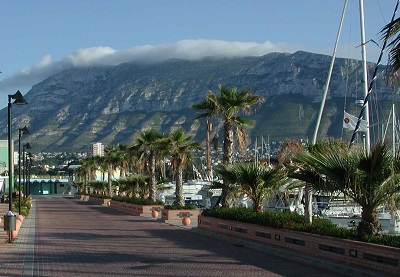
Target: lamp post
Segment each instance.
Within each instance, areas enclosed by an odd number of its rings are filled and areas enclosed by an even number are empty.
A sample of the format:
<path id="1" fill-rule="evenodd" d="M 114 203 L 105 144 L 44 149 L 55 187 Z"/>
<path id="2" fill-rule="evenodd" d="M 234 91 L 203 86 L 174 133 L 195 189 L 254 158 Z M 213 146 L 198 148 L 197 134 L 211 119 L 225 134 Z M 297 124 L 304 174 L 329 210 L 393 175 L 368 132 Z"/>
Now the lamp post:
<path id="1" fill-rule="evenodd" d="M 30 194 L 30 172 L 32 164 L 31 153 L 28 153 L 27 156 L 27 177 L 26 175 L 27 179 L 27 190 L 29 196 Z"/>
<path id="2" fill-rule="evenodd" d="M 21 138 L 22 134 L 29 134 L 29 131 L 27 127 L 25 125 L 24 127 L 19 129 L 18 146 L 18 173 L 19 177 L 18 190 L 19 194 L 18 195 L 18 213 L 21 214 Z"/>
<path id="3" fill-rule="evenodd" d="M 13 95 L 8 95 L 8 149 L 8 164 L 9 170 L 8 168 L 9 178 L 8 182 L 9 188 L 9 211 L 12 211 L 12 191 L 13 169 L 13 151 L 12 146 L 13 148 L 12 137 L 12 132 L 11 127 L 12 129 L 11 118 L 11 105 L 14 104 L 19 105 L 23 105 L 28 103 L 26 101 L 19 90 Z M 12 232 L 9 232 L 9 243 L 13 242 L 12 241 Z M 11 102 L 14 98 L 14 102 L 12 103 Z"/>
<path id="4" fill-rule="evenodd" d="M 22 165 L 23 171 L 23 178 L 24 195 L 24 197 L 25 199 L 28 194 L 28 192 L 26 182 L 27 168 L 26 170 L 27 164 L 27 155 L 25 155 L 25 150 L 27 149 L 31 149 L 30 145 L 31 144 L 27 143 L 23 145 L 23 156 L 22 154 L 23 162 L 23 167 Z"/>

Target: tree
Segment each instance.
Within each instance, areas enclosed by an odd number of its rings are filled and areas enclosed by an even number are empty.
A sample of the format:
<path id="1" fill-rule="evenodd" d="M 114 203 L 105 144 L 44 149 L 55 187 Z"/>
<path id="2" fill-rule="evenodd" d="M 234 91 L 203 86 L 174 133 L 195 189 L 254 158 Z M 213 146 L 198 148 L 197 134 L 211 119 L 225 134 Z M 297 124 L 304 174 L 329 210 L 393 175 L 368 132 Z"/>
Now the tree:
<path id="1" fill-rule="evenodd" d="M 369 154 L 364 150 L 360 148 L 352 148 L 350 151 L 338 144 L 334 144 L 316 145 L 312 151 L 302 153 L 295 158 L 297 162 L 297 168 L 288 175 L 311 184 L 316 191 L 337 192 L 341 192 L 346 196 L 350 197 L 361 206 L 362 210 L 361 221 L 357 228 L 359 236 L 379 234 L 380 229 L 380 225 L 377 218 L 377 208 L 386 203 L 387 199 L 392 195 L 397 195 L 400 190 L 400 158 L 397 154 L 394 158 L 386 144 L 378 142 L 371 150 Z"/>
<path id="2" fill-rule="evenodd" d="M 253 202 L 253 210 L 259 213 L 263 211 L 263 202 L 267 195 L 269 195 L 275 192 L 288 181 L 285 172 L 280 168 L 272 168 L 258 165 L 254 163 L 238 163 L 231 165 L 224 165 L 216 168 L 216 172 L 222 176 L 224 180 L 228 181 L 231 184 L 235 184 L 239 185 L 241 189 Z"/>
<path id="3" fill-rule="evenodd" d="M 190 157 L 191 151 L 195 149 L 199 149 L 200 147 L 199 143 L 192 140 L 194 136 L 185 134 L 184 129 L 179 129 L 172 131 L 169 135 L 169 139 L 168 144 L 169 152 L 172 156 L 171 163 L 175 173 L 175 182 L 176 186 L 175 193 L 176 197 L 175 204 L 182 207 L 185 206 L 184 198 L 183 193 L 183 169 L 187 166 L 187 161 Z"/>
<path id="4" fill-rule="evenodd" d="M 216 117 L 222 117 L 224 121 L 223 127 L 224 131 L 223 152 L 223 164 L 233 164 L 234 146 L 234 127 L 236 127 L 236 135 L 239 151 L 244 151 L 248 142 L 246 133 L 244 128 L 249 125 L 249 120 L 239 115 L 242 114 L 250 114 L 254 108 L 260 105 L 264 102 L 264 98 L 253 93 L 248 89 L 238 91 L 236 87 L 231 89 L 226 86 L 219 85 L 219 94 L 209 91 L 206 96 L 206 99 L 197 104 L 193 105 L 193 109 L 204 110 L 205 112 L 199 115 L 199 118 L 203 117 L 207 118 Z M 229 186 L 224 186 L 221 197 L 221 202 L 222 206 L 231 206 L 233 199 L 229 199 Z"/>
<path id="5" fill-rule="evenodd" d="M 108 186 L 107 192 L 108 196 L 112 196 L 112 181 L 113 173 L 115 169 L 119 163 L 120 159 L 119 158 L 119 154 L 117 150 L 114 146 L 110 145 L 104 149 L 105 154 L 104 155 L 104 161 L 107 165 L 107 177 L 108 183 L 107 188 Z"/>
<path id="6" fill-rule="evenodd" d="M 118 156 L 118 165 L 120 169 L 120 176 L 121 178 L 125 178 L 127 174 L 127 171 L 129 171 L 129 164 L 130 158 L 128 149 L 128 145 L 124 144 L 117 144 L 117 148 L 116 149 Z"/>
<path id="7" fill-rule="evenodd" d="M 383 40 L 387 38 L 390 42 L 388 45 L 389 50 L 388 54 L 389 58 L 388 63 L 388 72 L 393 78 L 397 77 L 397 73 L 400 68 L 400 18 L 397 18 L 383 27 L 381 31 L 382 36 Z"/>
<path id="8" fill-rule="evenodd" d="M 135 141 L 134 146 L 137 150 L 140 155 L 141 160 L 145 160 L 148 166 L 149 176 L 150 177 L 149 184 L 149 201 L 155 201 L 156 183 L 156 176 L 155 169 L 157 160 L 162 154 L 165 149 L 166 145 L 166 137 L 160 133 L 150 129 L 151 130 L 146 130 L 139 133 L 140 137 Z"/>
<path id="9" fill-rule="evenodd" d="M 303 151 L 303 146 L 296 140 L 289 139 L 285 139 L 280 146 L 280 148 L 278 154 L 278 161 L 280 165 L 286 165 L 291 163 L 293 159 L 299 152 Z"/>

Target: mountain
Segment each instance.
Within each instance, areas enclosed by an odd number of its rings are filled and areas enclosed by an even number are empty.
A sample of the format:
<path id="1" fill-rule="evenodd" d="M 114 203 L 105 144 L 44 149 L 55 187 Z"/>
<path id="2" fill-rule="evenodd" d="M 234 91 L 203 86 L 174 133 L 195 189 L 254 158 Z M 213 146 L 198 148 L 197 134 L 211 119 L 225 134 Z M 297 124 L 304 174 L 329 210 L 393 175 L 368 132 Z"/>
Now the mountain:
<path id="1" fill-rule="evenodd" d="M 18 138 L 18 129 L 27 126 L 32 134 L 23 137 L 24 143 L 29 142 L 35 152 L 85 151 L 88 143 L 97 141 L 109 144 L 132 143 L 136 132 L 145 128 L 152 128 L 167 133 L 173 128 L 180 126 L 196 135 L 197 140 L 204 141 L 205 128 L 204 119 L 196 119 L 197 111 L 192 109 L 192 105 L 202 100 L 208 90 L 218 91 L 218 84 L 241 88 L 250 87 L 254 93 L 264 96 L 267 101 L 250 117 L 254 119 L 254 126 L 248 131 L 252 140 L 259 136 L 269 136 L 272 141 L 279 141 L 286 138 L 306 139 L 312 136 L 331 60 L 330 56 L 304 52 L 290 53 L 273 53 L 260 57 L 251 57 L 231 59 L 220 59 L 212 57 L 196 61 L 174 60 L 156 64 L 125 63 L 113 66 L 98 66 L 68 69 L 56 74 L 37 84 L 25 95 L 28 106 L 12 106 L 13 137 Z M 355 99 L 363 99 L 361 62 L 357 60 L 336 59 L 319 137 L 341 137 L 344 103 L 347 102 L 346 109 L 358 115 L 357 107 L 353 104 Z M 385 106 L 391 102 L 394 95 L 385 78 L 384 66 L 379 72 L 374 90 L 379 96 L 380 103 Z M 7 109 L 2 109 L 0 122 L 1 126 L 7 126 Z M 0 139 L 7 139 L 7 127 L 1 131 Z M 367 64 L 372 75 L 374 64 Z"/>

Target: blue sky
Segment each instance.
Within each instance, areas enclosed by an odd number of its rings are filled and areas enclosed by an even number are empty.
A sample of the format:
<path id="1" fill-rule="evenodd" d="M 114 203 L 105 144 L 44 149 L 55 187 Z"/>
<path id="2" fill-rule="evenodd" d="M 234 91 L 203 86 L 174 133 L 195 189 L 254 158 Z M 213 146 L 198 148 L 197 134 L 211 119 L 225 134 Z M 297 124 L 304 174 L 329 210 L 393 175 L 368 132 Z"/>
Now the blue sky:
<path id="1" fill-rule="evenodd" d="M 116 64 L 126 61 L 157 61 L 175 57 L 189 59 L 195 59 L 211 55 L 240 56 L 253 55 L 258 56 L 271 52 L 293 52 L 301 50 L 331 55 L 335 41 L 344 1 L 338 0 L 201 0 L 116 0 L 83 0 L 53 1 L 48 0 L 22 1 L 1 1 L 0 6 L 0 54 L 0 109 L 7 106 L 7 94 L 13 94 L 18 88 L 24 95 L 35 84 L 65 68 L 98 64 Z M 358 0 L 349 0 L 338 52 L 338 56 L 361 59 L 360 48 L 356 48 L 360 41 Z M 366 40 L 372 39 L 381 44 L 378 33 L 382 27 L 390 21 L 396 4 L 396 0 L 364 0 L 365 16 Z M 369 42 L 367 50 L 368 61 L 376 62 L 380 49 L 375 45 Z"/>

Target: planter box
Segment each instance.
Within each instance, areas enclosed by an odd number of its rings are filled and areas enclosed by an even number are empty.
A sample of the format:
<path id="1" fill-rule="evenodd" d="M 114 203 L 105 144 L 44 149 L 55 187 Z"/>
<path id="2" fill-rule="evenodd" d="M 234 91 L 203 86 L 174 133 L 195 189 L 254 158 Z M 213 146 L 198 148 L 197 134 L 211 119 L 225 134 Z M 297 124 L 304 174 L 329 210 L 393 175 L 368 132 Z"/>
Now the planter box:
<path id="1" fill-rule="evenodd" d="M 282 229 L 278 229 L 251 224 L 203 216 L 199 216 L 198 221 L 198 228 L 211 232 L 229 236 L 237 237 L 242 239 L 289 249 L 293 251 L 305 253 L 307 255 L 330 260 L 340 263 L 357 266 L 396 275 L 400 269 L 400 249 L 391 247 L 337 238 Z"/>
<path id="2" fill-rule="evenodd" d="M 112 198 L 102 198 L 94 197 L 90 197 L 89 202 L 91 202 L 102 205 L 107 205 L 109 201 L 110 203 L 111 199 Z"/>
<path id="3" fill-rule="evenodd" d="M 165 223 L 178 224 L 182 224 L 182 220 L 185 216 L 189 217 L 191 221 L 191 225 L 193 225 L 193 223 L 198 221 L 198 216 L 200 215 L 201 211 L 196 209 L 195 210 L 191 210 L 183 209 L 178 210 L 162 209 L 161 212 L 161 218 L 158 220 L 165 222 Z"/>
<path id="4" fill-rule="evenodd" d="M 153 209 L 159 211 L 163 208 L 163 205 L 142 205 L 111 200 L 110 203 L 110 208 L 116 209 L 122 212 L 136 216 L 145 215 L 151 215 Z"/>

